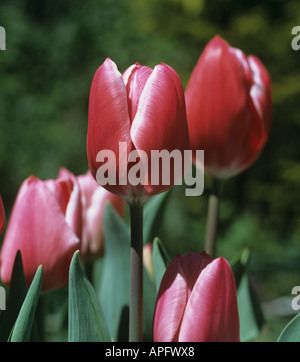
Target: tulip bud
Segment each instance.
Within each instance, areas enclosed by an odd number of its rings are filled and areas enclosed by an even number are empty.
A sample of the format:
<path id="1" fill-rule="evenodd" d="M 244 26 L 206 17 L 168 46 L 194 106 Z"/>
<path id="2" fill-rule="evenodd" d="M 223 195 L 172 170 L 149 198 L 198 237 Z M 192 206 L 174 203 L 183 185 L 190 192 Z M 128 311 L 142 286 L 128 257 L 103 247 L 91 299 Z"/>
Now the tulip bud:
<path id="1" fill-rule="evenodd" d="M 225 179 L 234 176 L 249 167 L 259 156 L 267 140 L 271 118 L 271 82 L 267 71 L 259 59 L 253 56 L 247 57 L 241 50 L 230 47 L 221 37 L 217 36 L 207 44 L 191 76 L 185 94 L 191 147 L 194 151 L 198 149 L 204 150 L 205 166 L 205 171 L 215 178 Z M 194 161 L 197 165 L 197 161 L 194 154 Z"/>
<path id="2" fill-rule="evenodd" d="M 184 174 L 184 168 L 179 172 L 169 159 L 169 182 L 165 182 L 160 175 L 154 174 L 162 171 L 161 163 L 155 171 L 152 164 L 153 158 L 152 151 L 160 151 L 164 150 L 170 153 L 175 150 L 181 153 L 189 147 L 189 142 L 185 108 L 184 94 L 180 80 L 174 69 L 165 64 L 159 64 L 153 69 L 135 63 L 122 74 L 118 70 L 116 64 L 108 58 L 96 71 L 91 87 L 89 103 L 89 116 L 87 140 L 87 152 L 90 170 L 97 182 L 108 190 L 130 202 L 144 202 L 151 196 L 167 190 L 175 184 Z"/>
<path id="3" fill-rule="evenodd" d="M 0 257 L 1 279 L 5 284 L 9 284 L 16 254 L 19 249 L 22 256 L 25 278 L 29 286 L 39 265 L 43 265 L 43 276 L 42 289 L 47 290 L 59 288 L 67 284 L 68 280 L 69 265 L 73 254 L 80 247 L 81 225 L 81 208 L 79 187 L 74 177 L 62 177 L 55 180 L 42 181 L 32 176 L 23 182 L 17 196 L 8 225 L 3 244 Z"/>
<path id="4" fill-rule="evenodd" d="M 157 298 L 154 317 L 154 341 L 159 342 L 201 342 L 239 341 L 239 321 L 235 280 L 228 262 L 223 258 L 212 259 L 207 253 L 203 252 L 187 254 L 182 256 L 178 255 L 169 265 L 162 279 Z"/>
<path id="5" fill-rule="evenodd" d="M 80 255 L 85 260 L 93 260 L 103 255 L 105 247 L 103 224 L 104 211 L 107 201 L 122 218 L 124 215 L 125 207 L 124 200 L 108 191 L 97 184 L 89 170 L 87 173 L 77 176 L 77 180 L 81 191 L 82 211 L 83 230 Z"/>

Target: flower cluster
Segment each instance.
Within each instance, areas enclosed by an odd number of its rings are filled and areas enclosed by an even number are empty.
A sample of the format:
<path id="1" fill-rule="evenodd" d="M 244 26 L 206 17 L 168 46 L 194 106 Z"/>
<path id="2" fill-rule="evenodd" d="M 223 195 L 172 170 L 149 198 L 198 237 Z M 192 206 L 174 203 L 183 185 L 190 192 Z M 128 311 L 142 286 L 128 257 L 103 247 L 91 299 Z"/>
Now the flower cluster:
<path id="1" fill-rule="evenodd" d="M 92 336 L 114 334 L 113 322 L 120 310 L 105 319 L 109 327 L 98 327 L 103 313 L 94 296 L 94 290 L 86 279 L 82 278 L 74 257 L 78 251 L 82 263 L 89 266 L 97 259 L 105 258 L 104 269 L 110 271 L 113 280 L 111 265 L 107 267 L 108 261 L 118 263 L 117 257 L 106 259 L 106 238 L 105 210 L 108 202 L 126 230 L 126 202 L 130 209 L 130 271 L 123 270 L 124 276 L 130 273 L 129 340 L 142 340 L 143 268 L 143 208 L 147 200 L 172 188 L 185 174 L 192 165 L 218 180 L 228 179 L 250 167 L 260 155 L 268 137 L 271 118 L 271 82 L 267 70 L 256 56 L 247 56 L 240 50 L 232 47 L 217 35 L 205 48 L 191 75 L 185 93 L 178 74 L 171 66 L 162 63 L 152 68 L 135 63 L 121 74 L 113 61 L 107 58 L 95 73 L 90 90 L 87 139 L 88 172 L 77 176 L 65 168 L 61 168 L 56 179 L 41 180 L 33 176 L 28 177 L 21 186 L 8 222 L 0 255 L 0 272 L 3 283 L 10 286 L 17 252 L 21 252 L 24 273 L 28 287 L 32 285 L 40 264 L 43 275 L 41 289 L 45 291 L 62 288 L 70 282 L 70 313 L 79 313 L 70 319 L 69 328 L 75 328 L 76 319 L 85 318 L 86 333 L 94 331 Z M 223 257 L 216 257 L 207 251 L 178 255 L 170 262 L 161 263 L 164 267 L 159 280 L 157 264 L 153 262 L 154 252 L 151 244 L 144 248 L 144 261 L 153 284 L 156 278 L 157 293 L 153 307 L 153 340 L 157 342 L 239 341 L 240 331 L 236 281 L 230 265 Z M 89 312 L 77 312 L 80 306 L 88 308 L 91 304 L 98 312 L 89 320 Z M 5 228 L 4 207 L 0 198 L 0 232 Z M 115 235 L 123 251 L 125 235 L 118 230 Z M 217 220 L 209 220 L 210 232 L 215 235 Z M 69 340 L 84 333 L 69 329 Z M 183 154 L 186 150 L 191 150 L 191 159 Z M 86 294 L 88 299 L 77 302 L 73 298 L 83 298 Z M 204 158 L 199 156 L 198 150 L 204 150 Z M 115 289 L 115 300 L 119 291 Z"/>

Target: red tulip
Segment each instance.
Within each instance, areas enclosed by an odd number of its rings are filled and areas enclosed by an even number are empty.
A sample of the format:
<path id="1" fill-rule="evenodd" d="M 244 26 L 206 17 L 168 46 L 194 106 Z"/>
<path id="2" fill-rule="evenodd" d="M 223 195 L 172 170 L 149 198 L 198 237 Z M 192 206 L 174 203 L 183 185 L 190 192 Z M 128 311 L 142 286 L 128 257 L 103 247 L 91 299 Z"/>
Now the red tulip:
<path id="1" fill-rule="evenodd" d="M 176 257 L 169 265 L 162 279 L 158 294 L 155 311 L 154 320 L 154 341 L 159 342 L 171 342 L 234 341 L 239 341 L 239 321 L 235 280 L 231 269 L 227 261 L 221 257 L 213 260 L 207 253 L 204 252 L 200 253 L 194 253 Z"/>
<path id="2" fill-rule="evenodd" d="M 80 247 L 81 225 L 81 208 L 79 187 L 74 177 L 64 177 L 53 180 L 42 181 L 32 176 L 23 182 L 16 199 L 5 236 L 0 257 L 1 278 L 4 283 L 9 284 L 14 261 L 17 251 L 21 251 L 25 276 L 28 284 L 30 284 L 39 265 L 43 265 L 43 281 L 42 286 L 43 290 L 59 288 L 67 284 L 68 280 L 69 265 L 73 254 Z"/>
<path id="3" fill-rule="evenodd" d="M 167 185 L 160 181 L 155 184 L 151 182 L 151 150 L 166 150 L 170 152 L 176 149 L 182 152 L 189 147 L 189 142 L 185 108 L 185 100 L 181 82 L 175 70 L 166 64 L 159 64 L 153 70 L 137 63 L 128 68 L 122 76 L 114 62 L 107 58 L 96 72 L 91 87 L 89 105 L 89 118 L 87 140 L 87 152 L 90 170 L 97 181 L 108 190 L 131 202 L 135 200 L 144 201 L 149 197 L 169 189 L 174 184 L 172 176 L 176 170 L 171 165 L 170 169 L 171 177 L 171 182 Z M 144 162 L 144 174 L 140 175 L 141 181 L 135 184 L 129 179 L 128 175 L 138 161 Z M 106 185 L 99 181 L 99 170 L 103 165 L 108 168 L 107 173 L 114 177 Z M 107 150 L 107 159 L 98 153 Z M 136 155 L 132 160 L 129 155 Z"/>
<path id="4" fill-rule="evenodd" d="M 2 232 L 5 226 L 5 211 L 3 203 L 1 196 L 0 197 L 0 233 Z"/>
<path id="5" fill-rule="evenodd" d="M 89 260 L 95 259 L 103 255 L 105 247 L 103 225 L 104 209 L 108 201 L 118 214 L 123 217 L 125 209 L 124 200 L 108 191 L 97 184 L 89 170 L 87 173 L 77 176 L 77 180 L 81 191 L 82 209 L 83 233 L 82 238 L 80 256 L 81 254 L 82 259 Z"/>
<path id="6" fill-rule="evenodd" d="M 200 149 L 204 150 L 205 164 L 205 170 L 214 177 L 226 179 L 239 173 L 249 167 L 259 156 L 267 140 L 271 118 L 271 82 L 267 71 L 259 59 L 254 56 L 247 57 L 241 50 L 231 47 L 217 35 L 206 47 L 191 75 L 185 94 L 191 147 L 194 150 Z"/>

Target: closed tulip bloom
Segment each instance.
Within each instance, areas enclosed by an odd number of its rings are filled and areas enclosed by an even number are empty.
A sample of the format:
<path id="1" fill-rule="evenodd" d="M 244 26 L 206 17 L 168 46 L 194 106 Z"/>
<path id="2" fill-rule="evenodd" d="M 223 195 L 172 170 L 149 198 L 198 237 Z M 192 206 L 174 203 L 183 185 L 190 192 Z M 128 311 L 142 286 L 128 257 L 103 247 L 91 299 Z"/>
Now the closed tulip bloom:
<path id="1" fill-rule="evenodd" d="M 97 184 L 97 183 L 89 171 L 87 173 L 77 176 L 77 180 L 81 191 L 82 210 L 83 233 L 82 238 L 80 256 L 85 260 L 93 260 L 103 255 L 105 249 L 105 245 L 103 223 L 104 213 L 106 204 L 109 202 L 116 212 L 122 217 L 124 216 L 125 204 L 123 199 L 113 194 Z"/>
<path id="2" fill-rule="evenodd" d="M 128 68 L 123 75 L 119 72 L 115 63 L 108 58 L 96 71 L 91 87 L 89 105 L 89 116 L 87 140 L 87 152 L 90 170 L 97 181 L 108 190 L 122 197 L 130 203 L 137 201 L 144 201 L 151 196 L 167 190 L 175 184 L 172 177 L 176 171 L 172 165 L 170 166 L 171 181 L 167 186 L 160 181 L 151 184 L 151 150 L 183 151 L 189 148 L 189 143 L 184 94 L 181 82 L 175 70 L 166 64 L 158 64 L 153 70 L 147 66 L 142 66 L 137 63 Z M 145 166 L 140 182 L 135 183 L 128 177 L 130 169 L 138 162 L 138 157 Z M 109 182 L 105 185 L 99 182 L 99 168 L 106 164 L 109 168 L 108 173 L 115 176 L 115 184 Z M 108 159 L 111 154 L 115 155 L 116 163 L 102 159 L 97 153 L 104 150 L 108 150 Z M 130 158 L 130 154 L 134 154 L 136 158 Z M 126 147 L 120 148 L 120 143 Z"/>
<path id="3" fill-rule="evenodd" d="M 239 321 L 235 280 L 231 269 L 227 261 L 221 257 L 213 260 L 206 252 L 194 253 L 178 256 L 170 263 L 162 279 L 157 298 L 154 319 L 154 341 L 159 342 L 222 342 L 239 341 Z"/>
<path id="4" fill-rule="evenodd" d="M 271 82 L 267 70 L 258 58 L 254 56 L 247 57 L 241 50 L 231 47 L 221 37 L 217 36 L 208 43 L 198 61 L 192 73 L 185 93 L 191 148 L 195 150 L 199 149 L 204 150 L 205 163 L 205 171 L 215 178 L 226 179 L 235 175 L 248 168 L 259 156 L 267 140 L 271 118 Z"/>
<path id="5" fill-rule="evenodd" d="M 1 279 L 5 284 L 9 285 L 14 261 L 17 251 L 21 251 L 25 276 L 29 286 L 39 265 L 43 265 L 43 275 L 42 290 L 48 290 L 62 287 L 68 283 L 69 266 L 73 253 L 80 248 L 81 224 L 81 207 L 79 187 L 75 178 L 67 177 L 44 181 L 32 176 L 23 182 L 17 196 L 8 225 L 3 244 L 0 257 Z"/>
<path id="6" fill-rule="evenodd" d="M 5 211 L 1 195 L 0 198 L 0 233 L 2 232 L 5 226 Z"/>

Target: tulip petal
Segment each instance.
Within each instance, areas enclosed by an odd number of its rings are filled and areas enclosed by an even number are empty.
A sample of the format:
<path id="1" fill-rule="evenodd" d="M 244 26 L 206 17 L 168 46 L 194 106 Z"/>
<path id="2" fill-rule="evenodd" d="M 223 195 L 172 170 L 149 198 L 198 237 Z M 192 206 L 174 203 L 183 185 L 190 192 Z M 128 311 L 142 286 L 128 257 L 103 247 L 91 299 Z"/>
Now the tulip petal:
<path id="1" fill-rule="evenodd" d="M 252 73 L 253 81 L 253 85 L 250 92 L 252 100 L 259 115 L 264 125 L 267 132 L 270 126 L 271 118 L 272 99 L 271 98 L 271 82 L 270 77 L 266 69 L 258 58 L 250 55 L 248 58 L 249 63 Z"/>
<path id="2" fill-rule="evenodd" d="M 45 180 L 44 183 L 55 197 L 61 208 L 62 213 L 65 214 L 72 191 L 73 186 L 70 178 L 62 179 L 62 178 L 57 180 L 51 179 Z"/>
<path id="3" fill-rule="evenodd" d="M 151 167 L 150 163 L 151 157 L 151 151 L 156 150 L 160 151 L 163 149 L 169 151 L 178 150 L 182 152 L 189 148 L 189 141 L 187 124 L 186 119 L 184 94 L 180 80 L 176 72 L 170 67 L 164 64 L 161 64 L 156 66 L 147 81 L 140 96 L 138 107 L 131 129 L 131 137 L 136 149 L 145 151 L 148 157 L 148 171 L 149 185 L 144 187 L 147 191 L 148 195 L 156 194 L 164 191 L 170 188 L 178 179 L 174 181 L 174 167 L 170 169 L 171 182 L 167 185 L 162 185 L 161 181 L 158 185 L 151 185 L 150 179 L 151 173 Z M 173 132 L 166 132 L 169 128 Z M 182 177 L 183 173 L 179 176 Z"/>
<path id="4" fill-rule="evenodd" d="M 81 198 L 82 222 L 82 227 L 81 250 L 81 256 L 88 254 L 89 241 L 88 224 L 87 216 L 88 210 L 91 206 L 93 194 L 99 187 L 99 186 L 93 177 L 89 170 L 84 174 L 77 176 L 77 181 L 79 185 Z"/>
<path id="5" fill-rule="evenodd" d="M 90 169 L 95 179 L 97 170 L 102 164 L 96 161 L 98 152 L 102 150 L 109 150 L 113 152 L 118 163 L 120 158 L 119 167 L 126 172 L 127 158 L 127 154 L 131 150 L 132 146 L 130 135 L 130 120 L 128 110 L 126 88 L 121 73 L 119 72 L 115 63 L 109 59 L 105 59 L 107 60 L 100 66 L 96 72 L 91 86 L 89 104 L 89 117 L 87 139 L 87 153 Z M 121 154 L 119 154 L 119 142 L 127 142 L 127 153 Z M 110 186 L 116 194 L 126 194 L 126 189 L 116 186 Z M 118 175 L 119 168 L 112 170 Z M 114 164 L 109 165 L 114 168 Z M 120 164 L 124 165 L 121 168 Z M 122 173 L 121 177 L 125 176 Z"/>
<path id="6" fill-rule="evenodd" d="M 155 342 L 168 342 L 177 341 L 181 321 L 187 301 L 188 291 L 187 284 L 184 278 L 180 262 L 180 257 L 176 257 L 171 263 L 167 269 L 162 279 L 158 294 L 154 318 L 153 330 Z"/>
<path id="7" fill-rule="evenodd" d="M 79 185 L 75 176 L 71 172 L 64 168 L 61 168 L 59 172 L 57 180 L 50 179 L 43 182 L 55 196 L 60 206 L 62 211 L 65 216 L 65 220 L 74 231 L 81 240 L 82 234 L 82 219 L 81 200 L 81 196 L 80 192 Z M 93 180 L 97 188 L 97 183 Z"/>
<path id="8" fill-rule="evenodd" d="M 128 100 L 128 107 L 129 115 L 131 122 L 132 122 L 136 114 L 138 107 L 140 99 L 141 94 L 145 86 L 147 80 L 152 72 L 152 69 L 145 66 L 141 66 L 137 64 L 131 70 L 129 76 L 127 71 L 125 76 L 123 75 L 123 80 L 125 77 L 126 81 L 125 83 L 126 87 Z"/>
<path id="9" fill-rule="evenodd" d="M 9 284 L 14 260 L 17 250 L 21 251 L 27 283 L 30 284 L 35 274 L 37 267 L 42 263 L 44 272 L 43 283 L 43 289 L 50 289 L 62 287 L 68 282 L 68 270 L 70 261 L 75 250 L 79 248 L 79 240 L 71 228 L 66 222 L 63 213 L 55 195 L 51 192 L 47 185 L 40 180 L 32 176 L 23 182 L 17 197 L 8 226 L 1 252 L 1 277 L 4 283 Z"/>
<path id="10" fill-rule="evenodd" d="M 67 223 L 72 229 L 78 237 L 80 240 L 82 237 L 82 210 L 81 197 L 79 185 L 74 175 L 71 179 L 72 181 L 72 190 L 66 210 L 65 216 L 65 220 Z"/>
<path id="11" fill-rule="evenodd" d="M 252 84 L 250 92 L 249 107 L 249 113 L 251 120 L 251 127 L 249 127 L 248 133 L 244 140 L 243 149 L 240 153 L 239 162 L 241 166 L 238 171 L 238 172 L 242 171 L 251 165 L 259 156 L 267 140 L 271 119 L 272 100 L 271 97 L 271 82 L 267 70 L 257 58 L 253 56 L 249 56 L 248 60 L 252 75 Z"/>
<path id="12" fill-rule="evenodd" d="M 181 261 L 181 265 L 183 272 L 183 276 L 186 281 L 188 289 L 188 297 L 189 297 L 199 276 L 202 271 L 207 265 L 213 261 L 213 258 L 204 251 L 200 253 L 193 252 L 195 253 L 188 254 L 182 255 L 180 261 Z"/>
<path id="13" fill-rule="evenodd" d="M 99 186 L 91 174 L 92 173 L 88 170 L 86 173 L 81 175 L 77 176 L 77 180 L 80 188 L 82 203 L 86 209 L 91 205 L 92 196 L 95 191 Z"/>
<path id="14" fill-rule="evenodd" d="M 150 155 L 150 150 L 160 150 L 163 144 L 164 149 L 170 150 L 177 149 L 184 150 L 188 143 L 188 136 L 185 113 L 185 106 L 184 96 L 180 80 L 178 76 L 172 68 L 164 64 L 161 64 L 156 66 L 147 81 L 141 94 L 138 109 L 131 128 L 131 137 L 136 149 L 144 150 Z M 165 132 L 168 128 L 172 128 L 172 132 Z"/>
<path id="15" fill-rule="evenodd" d="M 86 250 L 82 250 L 83 254 L 87 254 L 86 256 L 94 259 L 103 255 L 104 249 L 105 248 L 104 241 L 103 219 L 104 215 L 105 208 L 107 203 L 110 203 L 114 209 L 121 217 L 123 214 L 124 200 L 113 194 L 108 191 L 102 187 L 98 187 L 95 191 L 92 198 L 90 207 L 86 211 L 86 223 L 87 241 L 87 245 L 84 246 Z"/>
<path id="16" fill-rule="evenodd" d="M 82 193 L 82 185 L 80 184 L 81 178 L 76 176 L 64 167 L 61 167 L 58 174 L 57 180 L 54 181 L 58 184 L 67 184 L 69 188 L 70 195 L 65 208 L 65 221 L 69 224 L 76 234 L 82 241 L 83 238 L 83 218 L 85 204 L 85 200 Z M 89 171 L 86 175 L 82 175 L 83 179 L 82 183 L 83 183 L 86 188 L 90 187 L 88 180 L 95 190 L 99 186 Z M 62 194 L 60 198 L 64 199 L 67 197 Z M 48 182 L 48 180 L 43 182 Z M 62 187 L 62 192 L 64 189 Z"/>
<path id="17" fill-rule="evenodd" d="M 237 305 L 236 289 L 234 277 L 228 262 L 222 258 L 218 258 L 211 262 L 201 273 L 196 283 L 188 301 L 182 321 L 179 336 L 179 341 L 184 342 L 197 342 L 208 341 L 212 342 L 231 341 L 239 341 L 239 321 Z"/>

